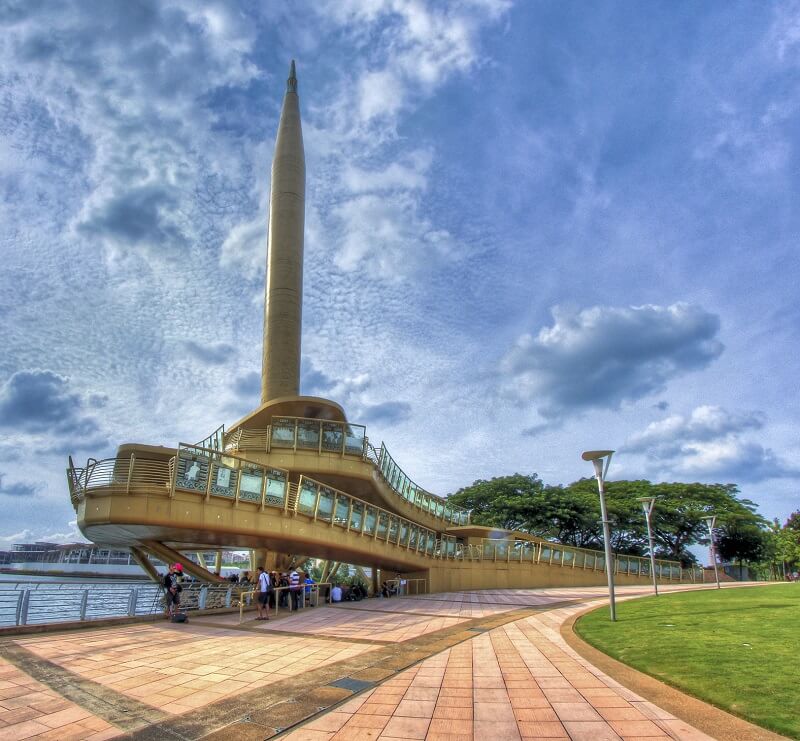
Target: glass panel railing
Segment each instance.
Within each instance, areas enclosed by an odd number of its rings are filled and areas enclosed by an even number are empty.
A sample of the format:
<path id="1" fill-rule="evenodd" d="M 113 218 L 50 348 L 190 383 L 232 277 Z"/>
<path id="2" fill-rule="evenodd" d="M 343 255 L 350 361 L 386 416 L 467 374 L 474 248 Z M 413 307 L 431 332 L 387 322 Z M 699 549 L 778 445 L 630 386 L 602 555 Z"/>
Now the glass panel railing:
<path id="1" fill-rule="evenodd" d="M 313 516 L 316 504 L 318 489 L 317 485 L 303 479 L 301 484 L 298 502 L 298 510 L 304 514 Z"/>
<path id="2" fill-rule="evenodd" d="M 334 496 L 335 498 L 334 492 L 327 488 L 320 487 L 319 500 L 317 510 L 317 519 L 330 522 L 333 514 Z"/>
<path id="3" fill-rule="evenodd" d="M 408 546 L 412 550 L 416 550 L 417 544 L 418 528 L 412 525 L 410 528 L 410 532 Z"/>
<path id="4" fill-rule="evenodd" d="M 363 455 L 365 442 L 366 432 L 365 427 L 357 425 L 347 425 L 345 429 L 345 453 L 353 455 Z"/>
<path id="5" fill-rule="evenodd" d="M 336 497 L 335 513 L 334 524 L 344 527 L 347 526 L 349 518 L 351 498 L 337 494 Z"/>
<path id="6" fill-rule="evenodd" d="M 271 447 L 284 448 L 293 448 L 294 446 L 296 425 L 297 421 L 295 418 L 288 418 L 272 417 L 271 436 L 270 442 Z"/>
<path id="7" fill-rule="evenodd" d="M 378 525 L 377 538 L 383 540 L 387 540 L 389 521 L 389 517 L 388 513 L 384 512 L 380 512 L 379 516 Z"/>
<path id="8" fill-rule="evenodd" d="M 574 562 L 575 554 L 573 551 L 568 551 L 564 550 L 562 558 L 562 566 L 572 566 Z"/>
<path id="9" fill-rule="evenodd" d="M 494 543 L 484 542 L 483 547 L 483 559 L 488 560 L 494 560 L 495 556 L 495 552 Z"/>
<path id="10" fill-rule="evenodd" d="M 547 546 L 542 546 L 540 553 L 540 562 L 550 562 L 552 554 L 551 549 Z"/>
<path id="11" fill-rule="evenodd" d="M 238 472 L 233 468 L 215 463 L 212 467 L 212 472 L 211 495 L 233 498 L 235 497 Z"/>
<path id="12" fill-rule="evenodd" d="M 496 554 L 497 560 L 507 560 L 509 552 L 509 546 L 508 542 L 499 541 L 495 544 Z"/>
<path id="13" fill-rule="evenodd" d="M 427 534 L 427 538 L 426 553 L 431 554 L 433 553 L 435 549 L 436 537 L 434 532 L 428 530 Z"/>
<path id="14" fill-rule="evenodd" d="M 364 532 L 369 535 L 374 535 L 377 522 L 377 514 L 376 510 L 371 507 L 367 507 L 366 514 L 366 520 Z"/>
<path id="15" fill-rule="evenodd" d="M 253 468 L 243 468 L 240 475 L 240 489 L 239 498 L 243 501 L 261 502 L 264 482 L 263 471 L 259 468 L 251 467 Z"/>
<path id="16" fill-rule="evenodd" d="M 390 517 L 389 525 L 389 529 L 388 540 L 396 543 L 399 529 L 399 523 L 396 517 Z"/>
<path id="17" fill-rule="evenodd" d="M 297 449 L 319 449 L 320 443 L 321 422 L 308 420 L 299 420 L 297 426 Z"/>
<path id="18" fill-rule="evenodd" d="M 360 532 L 364 523 L 364 506 L 361 502 L 353 501 L 349 527 L 352 530 Z"/>
<path id="19" fill-rule="evenodd" d="M 267 472 L 266 505 L 282 507 L 285 506 L 287 485 L 286 475 L 284 472 L 273 469 L 269 469 Z"/>
<path id="20" fill-rule="evenodd" d="M 586 554 L 580 551 L 576 552 L 574 557 L 575 559 L 575 567 L 577 568 L 584 567 L 586 563 Z"/>
<path id="21" fill-rule="evenodd" d="M 208 481 L 210 458 L 202 453 L 179 449 L 177 456 L 176 488 L 194 491 L 206 492 Z"/>
<path id="22" fill-rule="evenodd" d="M 343 427 L 340 423 L 326 422 L 322 422 L 322 450 L 332 452 L 342 452 L 344 443 L 344 434 Z"/>

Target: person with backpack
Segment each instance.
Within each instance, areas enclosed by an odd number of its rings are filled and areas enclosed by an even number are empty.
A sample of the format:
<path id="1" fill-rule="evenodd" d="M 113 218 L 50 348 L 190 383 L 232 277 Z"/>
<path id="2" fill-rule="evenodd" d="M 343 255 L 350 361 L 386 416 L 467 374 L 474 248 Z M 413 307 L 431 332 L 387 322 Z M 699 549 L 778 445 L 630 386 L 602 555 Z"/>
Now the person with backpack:
<path id="1" fill-rule="evenodd" d="M 169 572 L 164 576 L 163 585 L 165 592 L 165 610 L 167 619 L 171 619 L 178 613 L 180 604 L 180 594 L 182 588 L 178 580 L 178 564 L 173 564 L 169 566 Z"/>
<path id="2" fill-rule="evenodd" d="M 272 587 L 269 575 L 262 566 L 258 566 L 258 598 L 257 603 L 258 615 L 256 620 L 268 620 L 268 608 L 269 598 Z"/>

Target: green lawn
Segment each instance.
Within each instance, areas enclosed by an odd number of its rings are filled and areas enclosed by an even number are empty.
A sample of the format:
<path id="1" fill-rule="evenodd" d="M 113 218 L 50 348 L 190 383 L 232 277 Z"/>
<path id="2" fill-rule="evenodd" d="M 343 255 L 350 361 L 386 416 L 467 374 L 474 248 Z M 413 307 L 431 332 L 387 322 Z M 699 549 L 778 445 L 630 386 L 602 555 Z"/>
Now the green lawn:
<path id="1" fill-rule="evenodd" d="M 800 738 L 800 583 L 772 586 L 688 592 L 617 603 L 617 623 L 610 623 L 607 606 L 579 618 L 575 626 L 576 632 L 586 641 L 603 652 L 664 682 L 759 725 L 792 738 Z"/>

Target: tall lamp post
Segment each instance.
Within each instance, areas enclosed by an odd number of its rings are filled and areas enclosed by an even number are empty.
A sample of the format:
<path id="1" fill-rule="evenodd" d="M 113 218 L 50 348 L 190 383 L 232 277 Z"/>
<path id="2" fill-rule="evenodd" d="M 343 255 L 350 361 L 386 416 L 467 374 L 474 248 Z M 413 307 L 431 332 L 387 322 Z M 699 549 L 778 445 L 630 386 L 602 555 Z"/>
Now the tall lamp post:
<path id="1" fill-rule="evenodd" d="M 614 450 L 601 450 L 599 451 L 587 451 L 581 454 L 583 460 L 592 462 L 598 484 L 603 530 L 605 561 L 608 583 L 610 606 L 610 621 L 616 621 L 615 597 L 614 587 L 613 564 L 609 523 L 605 500 L 604 482 Z"/>
<path id="2" fill-rule="evenodd" d="M 713 529 L 715 525 L 716 516 L 709 516 L 704 518 L 709 530 L 710 542 L 710 549 L 711 557 L 714 569 L 716 585 L 718 589 L 721 589 L 717 563 L 716 547 L 715 545 Z"/>
<path id="3" fill-rule="evenodd" d="M 641 504 L 645 516 L 647 528 L 652 579 L 655 594 L 658 596 L 658 588 L 656 575 L 654 551 L 654 542 L 651 524 L 651 518 L 656 499 L 653 496 L 648 498 L 641 498 L 638 500 Z"/>

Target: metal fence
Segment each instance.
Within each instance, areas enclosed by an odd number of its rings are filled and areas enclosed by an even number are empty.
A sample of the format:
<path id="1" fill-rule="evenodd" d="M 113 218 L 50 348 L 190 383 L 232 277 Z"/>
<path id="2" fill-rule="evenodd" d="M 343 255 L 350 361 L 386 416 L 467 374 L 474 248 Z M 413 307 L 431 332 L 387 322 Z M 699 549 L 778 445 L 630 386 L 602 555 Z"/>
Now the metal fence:
<path id="1" fill-rule="evenodd" d="M 53 623 L 97 620 L 116 617 L 134 617 L 164 613 L 164 594 L 162 586 L 149 582 L 118 584 L 107 583 L 19 582 L 0 584 L 0 627 L 39 625 Z M 184 584 L 180 596 L 180 610 L 187 611 L 238 607 L 241 590 L 234 585 Z"/>

